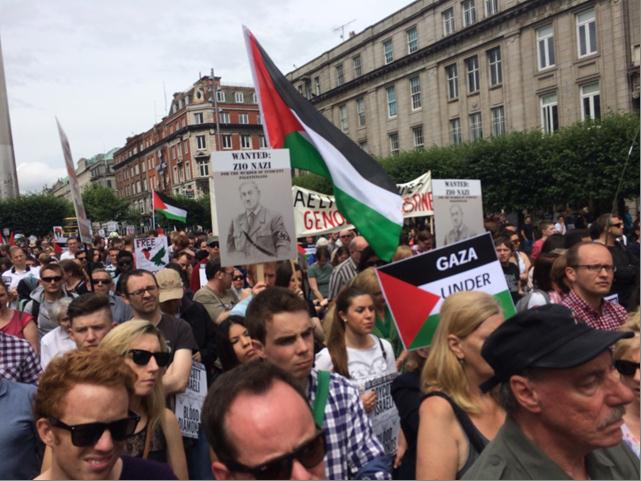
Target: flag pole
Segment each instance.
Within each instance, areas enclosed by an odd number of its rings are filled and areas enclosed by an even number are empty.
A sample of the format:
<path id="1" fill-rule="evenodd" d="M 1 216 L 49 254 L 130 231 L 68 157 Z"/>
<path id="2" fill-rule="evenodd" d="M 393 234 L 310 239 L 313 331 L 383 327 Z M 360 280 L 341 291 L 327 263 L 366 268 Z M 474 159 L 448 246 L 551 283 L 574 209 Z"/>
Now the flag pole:
<path id="1" fill-rule="evenodd" d="M 153 196 L 153 189 L 151 193 L 152 197 L 152 229 L 155 233 L 156 230 L 155 213 L 154 201 Z"/>

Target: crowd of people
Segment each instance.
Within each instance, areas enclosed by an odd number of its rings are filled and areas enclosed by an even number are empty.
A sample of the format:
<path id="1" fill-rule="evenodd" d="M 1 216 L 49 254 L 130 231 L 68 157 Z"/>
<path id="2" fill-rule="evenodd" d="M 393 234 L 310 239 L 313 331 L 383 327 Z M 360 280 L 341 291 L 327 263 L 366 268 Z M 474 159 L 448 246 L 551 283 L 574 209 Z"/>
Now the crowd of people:
<path id="1" fill-rule="evenodd" d="M 4 422 L 0 424 L 0 445 L 5 456 L 0 468 L 1 479 L 626 479 L 639 479 L 639 221 L 606 213 L 583 224 L 562 214 L 534 225 L 530 215 L 517 227 L 501 217 L 485 219 L 518 314 L 506 320 L 496 299 L 482 292 L 458 292 L 445 298 L 431 346 L 405 352 L 375 273 L 384 263 L 359 233 L 349 229 L 323 236 L 300 239 L 298 259 L 254 265 L 222 266 L 218 236 L 178 231 L 169 233 L 170 263 L 154 273 L 136 267 L 133 238 L 113 234 L 85 245 L 72 236 L 62 247 L 51 235 L 41 238 L 18 236 L 13 245 L 0 245 L 0 401 Z M 197 438 L 183 433 L 176 398 L 188 389 L 196 362 L 206 370 L 207 391 Z M 393 262 L 434 249 L 434 233 L 422 225 L 406 227 Z"/>

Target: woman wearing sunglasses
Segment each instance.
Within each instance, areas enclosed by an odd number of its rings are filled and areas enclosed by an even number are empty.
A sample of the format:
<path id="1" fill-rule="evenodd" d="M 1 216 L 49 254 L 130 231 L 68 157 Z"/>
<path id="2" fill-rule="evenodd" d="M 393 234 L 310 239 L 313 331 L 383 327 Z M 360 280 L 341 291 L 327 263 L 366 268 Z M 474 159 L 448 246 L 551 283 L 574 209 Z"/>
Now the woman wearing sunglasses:
<path id="1" fill-rule="evenodd" d="M 130 401 L 130 410 L 140 417 L 134 435 L 127 440 L 124 454 L 168 463 L 179 479 L 188 479 L 186 458 L 178 422 L 173 412 L 165 407 L 165 397 L 162 386 L 161 377 L 171 358 L 163 337 L 156 327 L 147 321 L 132 320 L 113 328 L 102 341 L 99 347 L 113 351 L 125 357 L 125 361 L 136 375 L 135 394 Z"/>
<path id="2" fill-rule="evenodd" d="M 640 457 L 640 439 L 639 439 L 640 427 L 640 316 L 637 310 L 619 330 L 634 332 L 634 337 L 620 340 L 615 346 L 614 353 L 615 367 L 620 374 L 622 383 L 632 390 L 635 396 L 635 400 L 631 403 L 625 406 L 624 423 L 622 427 L 623 436 L 623 440 L 638 457 Z"/>

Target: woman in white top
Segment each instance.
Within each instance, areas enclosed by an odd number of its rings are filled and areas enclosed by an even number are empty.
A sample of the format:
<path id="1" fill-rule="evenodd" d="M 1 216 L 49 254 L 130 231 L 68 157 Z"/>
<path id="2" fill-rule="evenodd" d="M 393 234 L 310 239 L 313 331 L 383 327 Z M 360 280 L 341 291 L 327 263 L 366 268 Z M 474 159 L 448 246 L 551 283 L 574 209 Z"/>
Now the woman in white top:
<path id="1" fill-rule="evenodd" d="M 40 341 L 41 349 L 40 356 L 42 369 L 44 370 L 50 361 L 54 358 L 76 348 L 76 344 L 71 338 L 69 333 L 70 327 L 70 321 L 67 313 L 68 307 L 72 300 L 70 297 L 63 297 L 57 301 L 50 307 L 49 312 L 51 321 L 55 322 L 59 326 L 46 334 Z"/>
<path id="2" fill-rule="evenodd" d="M 337 298 L 333 317 L 326 343 L 327 347 L 320 351 L 316 357 L 316 368 L 322 370 L 331 370 L 348 378 L 357 381 L 363 381 L 392 373 L 397 372 L 393 350 L 390 343 L 371 334 L 375 324 L 375 307 L 372 297 L 364 290 L 354 287 L 350 287 L 342 291 Z M 375 408 L 377 399 L 374 390 L 363 393 L 362 398 L 365 408 L 368 412 Z"/>

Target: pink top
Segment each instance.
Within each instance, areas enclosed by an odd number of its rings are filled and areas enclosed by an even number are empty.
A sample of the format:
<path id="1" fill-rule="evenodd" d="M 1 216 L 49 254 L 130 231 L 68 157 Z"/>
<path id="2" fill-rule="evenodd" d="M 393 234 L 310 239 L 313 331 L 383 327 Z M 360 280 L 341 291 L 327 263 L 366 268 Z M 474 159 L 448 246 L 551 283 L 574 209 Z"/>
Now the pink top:
<path id="1" fill-rule="evenodd" d="M 0 332 L 17 337 L 24 339 L 23 330 L 28 323 L 34 319 L 30 314 L 14 310 L 13 309 L 13 314 L 8 324 L 0 328 Z"/>

